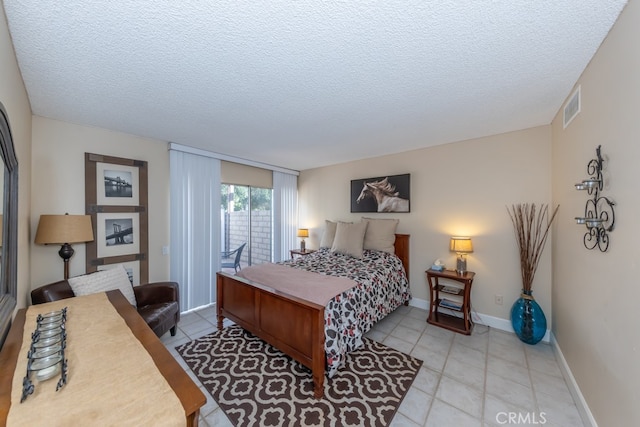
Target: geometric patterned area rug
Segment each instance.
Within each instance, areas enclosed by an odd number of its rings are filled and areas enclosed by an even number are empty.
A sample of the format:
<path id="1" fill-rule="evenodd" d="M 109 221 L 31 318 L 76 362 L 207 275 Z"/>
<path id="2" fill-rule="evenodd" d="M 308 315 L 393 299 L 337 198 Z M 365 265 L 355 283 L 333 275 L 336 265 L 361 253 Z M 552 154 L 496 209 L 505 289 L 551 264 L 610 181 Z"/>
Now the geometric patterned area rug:
<path id="1" fill-rule="evenodd" d="M 234 325 L 177 347 L 179 353 L 235 426 L 388 426 L 419 371 L 422 361 L 367 338 L 364 347 L 349 354 L 345 364 L 332 378 L 325 378 L 323 399 L 313 398 L 313 383 L 310 370 L 263 341 L 238 326 Z"/>

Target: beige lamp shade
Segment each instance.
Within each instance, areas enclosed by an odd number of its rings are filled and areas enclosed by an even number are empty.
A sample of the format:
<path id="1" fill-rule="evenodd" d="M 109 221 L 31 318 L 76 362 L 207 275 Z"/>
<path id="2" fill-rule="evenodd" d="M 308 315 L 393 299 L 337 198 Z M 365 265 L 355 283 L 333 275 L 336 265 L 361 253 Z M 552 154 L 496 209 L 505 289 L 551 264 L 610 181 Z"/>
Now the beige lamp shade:
<path id="1" fill-rule="evenodd" d="M 310 237 L 309 236 L 309 230 L 307 229 L 298 229 L 297 232 L 297 237 L 306 238 Z"/>
<path id="2" fill-rule="evenodd" d="M 91 220 L 91 216 L 87 215 L 66 215 L 41 215 L 40 218 L 35 238 L 35 244 L 53 244 L 78 243 L 92 241 L 94 240 Z"/>
<path id="3" fill-rule="evenodd" d="M 473 253 L 473 247 L 472 242 L 470 237 L 463 237 L 455 236 L 451 237 L 450 244 L 450 251 L 462 254 L 465 253 Z"/>

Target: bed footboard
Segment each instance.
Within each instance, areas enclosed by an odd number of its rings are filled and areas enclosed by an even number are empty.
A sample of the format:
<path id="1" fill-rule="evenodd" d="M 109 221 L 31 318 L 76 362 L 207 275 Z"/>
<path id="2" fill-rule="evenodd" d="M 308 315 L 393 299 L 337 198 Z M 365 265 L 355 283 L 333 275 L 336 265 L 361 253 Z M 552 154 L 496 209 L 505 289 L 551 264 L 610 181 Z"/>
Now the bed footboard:
<path id="1" fill-rule="evenodd" d="M 308 368 L 312 371 L 315 398 L 323 397 L 323 387 L 325 375 L 324 329 L 324 307 L 310 302 L 272 289 L 254 282 L 222 272 L 217 272 L 217 315 L 218 329 L 222 330 L 223 318 L 228 318 L 246 330 L 270 344 Z"/>

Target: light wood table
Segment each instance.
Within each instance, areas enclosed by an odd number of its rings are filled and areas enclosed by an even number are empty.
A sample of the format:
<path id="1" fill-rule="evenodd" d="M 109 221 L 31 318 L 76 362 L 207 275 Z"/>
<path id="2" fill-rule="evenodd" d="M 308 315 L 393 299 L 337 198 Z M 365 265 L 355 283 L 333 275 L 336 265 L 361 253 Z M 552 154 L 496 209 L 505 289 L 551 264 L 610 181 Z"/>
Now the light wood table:
<path id="1" fill-rule="evenodd" d="M 205 396 L 174 358 L 134 308 L 124 297 L 119 290 L 107 292 L 108 299 L 149 354 L 155 363 L 159 371 L 173 390 L 184 408 L 187 426 L 197 426 L 200 407 L 204 405 L 206 401 Z M 5 425 L 11 403 L 11 393 L 13 376 L 22 343 L 26 309 L 21 309 L 17 313 L 7 338 L 0 353 L 0 399 L 0 425 Z"/>

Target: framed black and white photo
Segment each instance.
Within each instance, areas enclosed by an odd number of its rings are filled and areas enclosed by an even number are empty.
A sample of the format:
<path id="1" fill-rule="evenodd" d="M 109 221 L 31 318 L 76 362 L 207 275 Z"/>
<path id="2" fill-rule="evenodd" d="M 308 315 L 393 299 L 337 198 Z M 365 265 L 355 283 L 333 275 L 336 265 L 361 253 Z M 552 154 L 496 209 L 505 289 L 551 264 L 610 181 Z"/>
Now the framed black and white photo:
<path id="1" fill-rule="evenodd" d="M 96 238 L 97 246 L 97 257 L 100 258 L 117 256 L 135 254 L 140 252 L 140 234 L 139 213 L 127 212 L 125 213 L 98 213 L 96 218 L 97 222 Z"/>
<path id="2" fill-rule="evenodd" d="M 133 234 L 133 218 L 127 217 L 122 218 L 113 218 L 105 219 L 106 246 L 125 245 L 134 243 Z"/>
<path id="3" fill-rule="evenodd" d="M 94 241 L 86 243 L 86 269 L 87 273 L 123 264 L 127 268 L 133 283 L 148 283 L 148 166 L 146 161 L 135 160 L 90 153 L 85 153 L 85 213 L 91 216 L 94 235 Z"/>
<path id="4" fill-rule="evenodd" d="M 133 167 L 122 165 L 116 165 L 99 162 L 97 162 L 96 167 L 96 192 L 98 205 L 123 205 L 134 206 L 139 205 L 139 172 L 137 167 Z"/>
<path id="5" fill-rule="evenodd" d="M 403 174 L 401 175 L 391 175 L 362 179 L 351 180 L 351 212 L 363 213 L 380 212 L 395 212 L 406 213 L 410 212 L 410 174 Z"/>

